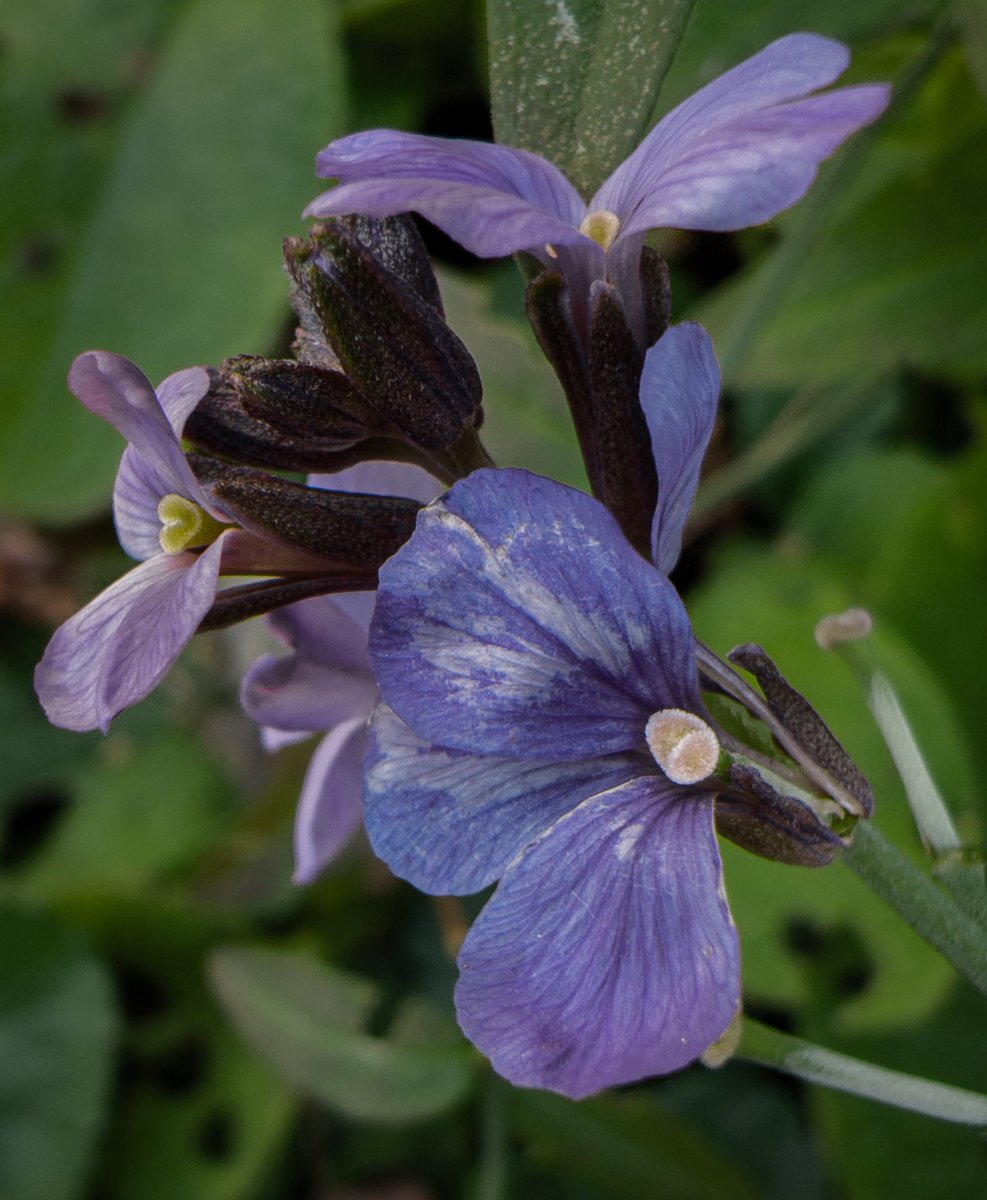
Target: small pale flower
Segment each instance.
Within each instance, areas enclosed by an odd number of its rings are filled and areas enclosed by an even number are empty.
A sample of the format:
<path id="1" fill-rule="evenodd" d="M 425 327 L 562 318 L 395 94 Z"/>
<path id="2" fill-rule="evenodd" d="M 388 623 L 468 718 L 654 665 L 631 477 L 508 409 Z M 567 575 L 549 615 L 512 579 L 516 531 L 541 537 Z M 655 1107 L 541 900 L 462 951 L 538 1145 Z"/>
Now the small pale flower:
<path id="1" fill-rule="evenodd" d="M 326 734 L 314 751 L 304 781 L 295 822 L 295 882 L 310 884 L 343 848 L 363 822 L 363 762 L 366 754 L 368 722 L 378 697 L 367 648 L 368 630 L 376 594 L 372 592 L 353 592 L 312 598 L 273 612 L 267 619 L 272 632 L 290 648 L 287 655 L 266 655 L 253 664 L 244 678 L 241 699 L 246 712 L 263 727 L 264 745 L 273 750 L 320 731 Z M 430 474 L 415 466 L 396 463 L 368 462 L 335 474 L 310 476 L 309 485 L 338 491 L 399 495 L 427 503 L 437 495 L 441 486 Z"/>
<path id="2" fill-rule="evenodd" d="M 639 263 L 645 233 L 657 227 L 728 232 L 763 223 L 798 201 L 811 185 L 820 163 L 856 131 L 875 120 L 889 103 L 886 85 L 860 85 L 821 93 L 847 69 L 848 47 L 827 37 L 802 33 L 783 37 L 698 91 L 663 118 L 587 203 L 554 165 L 533 153 L 485 143 L 440 139 L 386 130 L 359 133 L 333 141 L 318 157 L 318 173 L 339 183 L 310 204 L 305 215 L 321 217 L 351 213 L 380 217 L 406 211 L 417 211 L 477 255 L 495 258 L 523 250 L 567 276 L 576 312 L 586 307 L 593 280 L 606 280 L 617 288 L 633 328 L 640 324 Z"/>

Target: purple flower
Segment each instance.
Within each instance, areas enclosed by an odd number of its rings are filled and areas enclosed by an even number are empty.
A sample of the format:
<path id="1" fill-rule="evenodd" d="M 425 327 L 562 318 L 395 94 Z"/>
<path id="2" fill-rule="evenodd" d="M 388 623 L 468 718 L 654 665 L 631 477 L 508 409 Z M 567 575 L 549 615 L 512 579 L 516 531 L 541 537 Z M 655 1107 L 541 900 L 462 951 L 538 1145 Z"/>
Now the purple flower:
<path id="1" fill-rule="evenodd" d="M 607 509 L 582 492 L 519 470 L 478 471 L 420 513 L 414 537 L 383 567 L 369 648 L 384 702 L 374 716 L 366 789 L 367 829 L 376 851 L 397 873 L 430 893 L 469 893 L 501 881 L 461 947 L 457 1007 L 461 1026 L 501 1073 L 516 1084 L 549 1088 L 577 1098 L 610 1086 L 677 1069 L 696 1058 L 724 1033 L 740 1005 L 738 941 L 725 896 L 713 818 L 720 744 L 701 703 L 693 636 L 686 611 L 665 573 L 674 563 L 715 414 L 719 374 L 707 334 L 696 324 L 671 328 L 647 356 L 640 392 L 662 483 L 652 530 L 654 567 L 632 549 Z"/>
<path id="2" fill-rule="evenodd" d="M 99 728 L 106 732 L 113 717 L 151 692 L 171 667 L 213 603 L 220 571 L 247 571 L 258 562 L 258 546 L 269 568 L 293 553 L 287 548 L 269 548 L 257 536 L 237 528 L 194 476 L 179 441 L 184 423 L 210 386 L 207 371 L 195 367 L 169 376 L 156 392 L 141 371 L 125 357 L 97 350 L 78 356 L 71 369 L 68 384 L 88 409 L 114 425 L 129 440 L 117 474 L 113 497 L 114 517 L 121 546 L 141 564 L 123 576 L 57 630 L 35 672 L 35 688 L 51 722 L 76 731 Z"/>
<path id="3" fill-rule="evenodd" d="M 481 257 L 498 257 L 525 250 L 549 266 L 555 261 L 567 277 L 577 308 L 583 305 L 593 279 L 605 279 L 616 286 L 633 321 L 637 306 L 637 266 L 646 231 L 659 227 L 727 231 L 765 222 L 800 199 L 810 186 L 820 163 L 854 132 L 876 119 L 888 104 L 889 87 L 869 84 L 813 95 L 839 78 L 850 61 L 845 45 L 814 34 L 794 34 L 778 40 L 706 86 L 667 115 L 586 203 L 557 168 L 537 155 L 503 146 L 377 130 L 337 139 L 318 155 L 318 174 L 340 182 L 309 205 L 305 215 L 321 217 L 354 213 L 382 217 L 410 210 L 418 212 Z"/>
<path id="4" fill-rule="evenodd" d="M 271 630 L 290 647 L 289 655 L 265 655 L 250 667 L 244 679 L 240 698 L 247 713 L 262 726 L 265 746 L 273 751 L 318 731 L 328 731 L 314 752 L 305 777 L 295 823 L 295 882 L 310 884 L 351 838 L 363 821 L 363 766 L 367 745 L 367 725 L 378 696 L 367 649 L 368 631 L 376 593 L 357 592 L 313 598 L 284 608 L 267 617 Z M 441 491 L 441 485 L 423 469 L 407 464 L 367 462 L 333 475 L 310 476 L 309 485 L 340 491 L 401 495 L 427 503 Z"/>

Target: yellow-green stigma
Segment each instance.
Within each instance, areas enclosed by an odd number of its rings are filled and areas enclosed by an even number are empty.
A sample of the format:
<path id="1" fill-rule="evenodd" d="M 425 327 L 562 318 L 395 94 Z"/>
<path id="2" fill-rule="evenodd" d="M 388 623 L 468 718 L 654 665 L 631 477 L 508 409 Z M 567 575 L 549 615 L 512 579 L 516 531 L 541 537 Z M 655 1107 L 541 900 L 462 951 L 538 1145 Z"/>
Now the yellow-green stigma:
<path id="1" fill-rule="evenodd" d="M 617 215 L 611 211 L 603 209 L 588 213 L 580 225 L 579 232 L 597 242 L 605 251 L 609 251 L 617 237 L 621 227 L 621 222 Z"/>
<path id="2" fill-rule="evenodd" d="M 176 494 L 168 494 L 161 499 L 158 505 L 157 512 L 161 525 L 159 541 L 162 548 L 168 555 L 177 555 L 188 549 L 207 546 L 213 542 L 226 527 L 215 519 L 196 503 Z"/>
<path id="3" fill-rule="evenodd" d="M 698 783 L 708 778 L 715 770 L 719 761 L 720 745 L 717 736 L 707 723 L 693 713 L 677 709 L 666 709 L 655 713 L 648 720 L 645 731 L 646 740 L 655 760 L 672 782 L 684 785 Z"/>

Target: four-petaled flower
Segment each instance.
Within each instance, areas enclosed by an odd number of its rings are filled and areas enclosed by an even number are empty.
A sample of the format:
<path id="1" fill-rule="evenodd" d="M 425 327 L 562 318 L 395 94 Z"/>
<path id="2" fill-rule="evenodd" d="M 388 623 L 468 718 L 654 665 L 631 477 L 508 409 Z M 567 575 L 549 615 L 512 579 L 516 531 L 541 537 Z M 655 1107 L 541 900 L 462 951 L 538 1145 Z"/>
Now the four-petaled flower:
<path id="1" fill-rule="evenodd" d="M 129 442 L 120 463 L 113 494 L 114 517 L 120 544 L 139 564 L 59 627 L 35 672 L 35 688 L 51 723 L 73 730 L 107 729 L 119 712 L 147 696 L 165 676 L 214 602 L 220 574 L 280 569 L 300 559 L 297 553 L 240 528 L 195 477 L 179 442 L 185 422 L 209 388 L 208 372 L 193 367 L 169 376 L 157 390 L 128 358 L 95 350 L 77 357 L 68 376 L 71 389 L 90 410 L 115 426 Z"/>
<path id="2" fill-rule="evenodd" d="M 813 95 L 836 80 L 850 63 L 845 45 L 814 34 L 793 34 L 779 40 L 707 85 L 664 117 L 587 203 L 555 166 L 538 155 L 504 146 L 379 130 L 358 133 L 336 140 L 318 155 L 317 173 L 340 182 L 309 205 L 305 215 L 322 217 L 352 213 L 381 217 L 407 211 L 417 211 L 477 255 L 495 258 L 523 250 L 562 270 L 568 280 L 578 324 L 594 280 L 604 279 L 616 286 L 633 329 L 639 324 L 639 260 L 646 231 L 660 227 L 728 232 L 764 222 L 801 199 L 810 185 L 821 162 L 852 134 L 877 118 L 887 105 L 890 90 L 884 85 L 861 85 Z"/>
<path id="3" fill-rule="evenodd" d="M 363 766 L 367 745 L 367 725 L 378 696 L 367 649 L 368 631 L 376 596 L 372 591 L 311 598 L 276 611 L 267 618 L 271 630 L 291 648 L 288 655 L 265 655 L 250 667 L 243 681 L 241 699 L 246 712 L 261 725 L 264 745 L 272 751 L 320 731 L 328 731 L 314 751 L 305 778 L 295 820 L 295 880 L 309 884 L 341 850 L 363 822 Z M 335 474 L 310 476 L 309 485 L 339 491 L 407 496 L 425 503 L 436 497 L 442 486 L 422 468 L 407 464 L 369 461 Z"/>
<path id="4" fill-rule="evenodd" d="M 383 567 L 369 648 L 383 699 L 372 726 L 366 790 L 367 828 L 376 852 L 400 875 L 428 892 L 467 894 L 501 881 L 461 947 L 457 1006 L 461 1026 L 501 1073 L 516 1084 L 549 1088 L 574 1097 L 681 1067 L 696 1058 L 726 1031 L 739 1005 L 739 945 L 725 896 L 714 822 L 718 741 L 701 701 L 691 622 L 666 574 L 675 561 L 715 414 L 719 379 L 709 337 L 698 325 L 672 328 L 647 355 L 641 391 L 662 485 L 653 525 L 653 566 L 630 547 L 610 513 L 589 495 L 518 470 L 479 471 L 421 512 L 413 538 Z"/>

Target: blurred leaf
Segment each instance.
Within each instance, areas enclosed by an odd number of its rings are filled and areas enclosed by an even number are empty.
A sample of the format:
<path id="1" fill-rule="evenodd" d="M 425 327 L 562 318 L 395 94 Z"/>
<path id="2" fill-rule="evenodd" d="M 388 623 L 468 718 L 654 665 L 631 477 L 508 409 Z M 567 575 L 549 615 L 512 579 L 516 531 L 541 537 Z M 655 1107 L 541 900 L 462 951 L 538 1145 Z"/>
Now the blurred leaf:
<path id="1" fill-rule="evenodd" d="M 389 1122 L 418 1120 L 448 1108 L 463 1096 L 471 1084 L 474 1058 L 452 1025 L 435 1015 L 423 1002 L 410 1000 L 398 1014 L 386 1039 L 363 1034 L 370 1007 L 377 999 L 373 985 L 317 963 L 299 954 L 247 947 L 225 947 L 213 953 L 210 969 L 215 992 L 243 1035 L 296 1086 L 355 1119 Z"/>
<path id="2" fill-rule="evenodd" d="M 862 0 L 850 5 L 844 0 L 787 0 L 783 5 L 774 0 L 746 0 L 741 12 L 733 0 L 703 0 L 697 6 L 677 56 L 662 88 L 661 105 L 663 112 L 745 58 L 755 54 L 775 39 L 802 30 L 850 41 L 871 36 L 884 30 L 905 27 L 945 7 L 946 0 Z"/>
<path id="3" fill-rule="evenodd" d="M 799 924 L 835 933 L 851 929 L 860 939 L 871 971 L 863 989 L 845 996 L 836 1016 L 842 1029 L 900 1026 L 924 1017 L 942 997 L 954 976 L 948 964 L 840 863 L 821 869 L 796 868 L 758 859 L 729 844 L 723 844 L 727 888 L 743 944 L 745 989 L 753 1000 L 784 1006 L 809 1000 L 811 986 L 791 945 Z M 871 781 L 876 797 L 876 823 L 897 846 L 919 858 L 921 852 L 901 785 L 883 741 L 852 675 L 837 658 L 818 649 L 812 633 L 819 618 L 861 602 L 853 588 L 811 561 L 777 555 L 764 547 L 747 544 L 733 547 L 703 587 L 690 594 L 690 609 L 698 635 L 721 653 L 746 640 L 762 643 L 786 676 L 819 711 Z M 949 700 L 940 683 L 886 622 L 880 622 L 871 640 L 877 665 L 892 679 L 915 724 L 926 732 L 930 766 L 945 794 L 965 793 L 975 785 L 970 759 Z"/>
<path id="4" fill-rule="evenodd" d="M 46 915 L 4 907 L 0 911 L 0 1132 L 0 1194 L 7 1200 L 65 1200 L 82 1195 L 96 1138 L 102 1130 L 109 1093 L 111 1058 L 117 1026 L 111 985 L 102 966 L 65 927 Z"/>
<path id="5" fill-rule="evenodd" d="M 490 49 L 491 102 L 498 141 L 542 154 L 560 167 L 587 198 L 639 142 L 647 127 L 661 84 L 686 28 L 694 0 L 488 0 L 488 34 Z"/>
<path id="6" fill-rule="evenodd" d="M 46 316 L 51 341 L 34 347 L 34 382 L 21 390 L 0 431 L 0 507 L 50 520 L 67 520 L 105 504 L 121 446 L 119 437 L 69 396 L 63 380 L 73 355 L 94 345 L 128 354 L 154 380 L 191 362 L 215 362 L 234 352 L 263 350 L 274 342 L 288 309 L 280 258 L 279 236 L 294 229 L 300 209 L 317 189 L 311 166 L 313 153 L 343 126 L 342 76 L 333 20 L 336 7 L 313 0 L 289 0 L 273 7 L 267 0 L 245 0 L 232 8 L 218 0 L 195 0 L 186 7 L 120 142 L 119 152 L 79 241 L 72 281 L 63 303 Z M 61 205 L 73 204 L 69 181 L 62 181 Z M 48 27 L 58 25 L 59 14 L 51 13 Z"/>
<path id="7" fill-rule="evenodd" d="M 830 210 L 822 229 L 805 248 L 781 304 L 774 307 L 758 331 L 736 381 L 749 386 L 800 386 L 808 382 L 831 383 L 900 363 L 949 375 L 972 376 L 987 367 L 987 296 L 982 285 L 987 255 L 987 228 L 979 216 L 987 180 L 987 108 L 971 80 L 958 51 L 951 52 L 927 81 L 908 110 L 896 121 L 889 121 L 851 193 Z M 762 274 L 771 272 L 773 256 L 784 253 L 784 244 L 756 264 L 754 269 L 719 290 L 698 314 L 715 335 L 726 338 L 733 315 L 750 308 Z"/>
<path id="8" fill-rule="evenodd" d="M 892 623 L 931 664 L 950 690 L 980 773 L 987 769 L 987 746 L 983 738 L 982 680 L 987 670 L 987 646 L 983 634 L 983 608 L 987 587 L 987 548 L 982 533 L 987 524 L 987 452 L 980 447 L 947 466 L 907 451 L 873 451 L 828 466 L 809 486 L 793 511 L 793 527 L 807 552 L 825 559 L 830 568 L 853 585 L 853 601 Z M 987 807 L 982 788 L 949 777 L 943 758 L 931 763 L 934 776 L 968 841 L 983 836 L 987 823 Z M 901 697 L 926 754 L 933 756 L 937 733 L 908 696 Z M 977 817 L 979 830 L 969 822 Z"/>
<path id="9" fill-rule="evenodd" d="M 79 775 L 74 804 L 43 851 L 17 883 L 24 891 L 49 898 L 91 890 L 107 893 L 136 891 L 186 868 L 215 843 L 232 810 L 230 788 L 222 774 L 195 738 L 171 733 L 158 742 L 133 746 L 120 737 L 113 744 L 115 753 L 124 755 L 121 761 L 108 754 Z"/>
<path id="10" fill-rule="evenodd" d="M 977 1200 L 983 1193 L 985 1169 L 983 1140 L 973 1130 L 911 1114 L 820 1088 L 812 1097 L 823 1148 L 843 1183 L 843 1194 L 850 1200 L 883 1200 L 891 1194 L 898 1200 L 925 1200 L 932 1195 L 947 1195 L 953 1200 Z M 915 1036 L 915 1032 L 838 1041 L 835 1048 L 903 1071 L 973 1089 L 983 1089 L 987 1066 L 983 1037 L 984 999 L 965 987 L 957 989 L 947 1006 Z"/>
<path id="11" fill-rule="evenodd" d="M 240 1200 L 255 1196 L 285 1145 L 296 1110 L 293 1098 L 276 1074 L 247 1047 L 217 1009 L 204 983 L 204 955 L 216 939 L 234 936 L 240 922 L 184 900 L 97 894 L 62 902 L 88 930 L 118 971 L 122 1006 L 128 1018 L 124 1047 L 125 1067 L 119 1078 L 115 1120 L 108 1134 L 97 1179 L 97 1193 L 111 1200 L 173 1200 L 177 1196 L 206 1200 Z"/>
<path id="12" fill-rule="evenodd" d="M 89 756 L 98 739 L 94 736 L 83 736 L 53 727 L 47 721 L 30 683 L 34 663 L 43 651 L 43 644 L 16 628 L 16 638 L 4 638 L 0 666 L 0 729 L 2 733 L 3 770 L 0 774 L 0 811 L 19 794 L 57 782 L 66 771 Z"/>
<path id="13" fill-rule="evenodd" d="M 586 489 L 586 476 L 565 401 L 552 369 L 536 347 L 528 327 L 492 313 L 488 288 L 451 273 L 442 272 L 439 279 L 450 325 L 464 341 L 477 363 L 484 386 L 484 421 L 481 437 L 498 466 L 519 466 Z"/>
<path id="14" fill-rule="evenodd" d="M 511 1093 L 509 1104 L 513 1126 L 529 1145 L 529 1153 L 565 1177 L 601 1188 L 608 1198 L 634 1200 L 647 1196 L 673 1196 L 678 1200 L 717 1200 L 728 1195 L 733 1200 L 751 1200 L 759 1194 L 742 1168 L 687 1121 L 650 1098 L 631 1096 L 590 1098 L 577 1104 L 548 1093 L 520 1090 Z"/>

